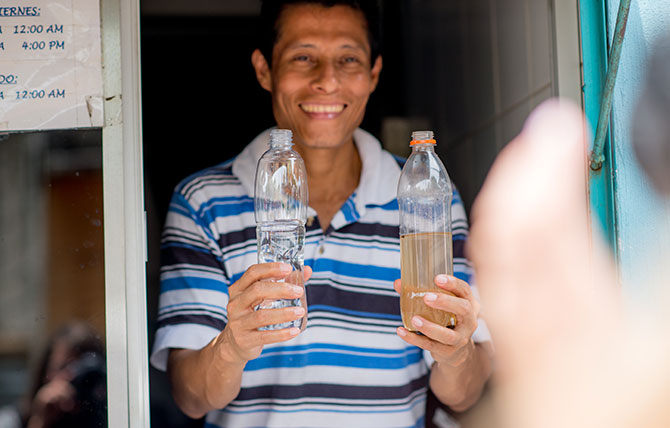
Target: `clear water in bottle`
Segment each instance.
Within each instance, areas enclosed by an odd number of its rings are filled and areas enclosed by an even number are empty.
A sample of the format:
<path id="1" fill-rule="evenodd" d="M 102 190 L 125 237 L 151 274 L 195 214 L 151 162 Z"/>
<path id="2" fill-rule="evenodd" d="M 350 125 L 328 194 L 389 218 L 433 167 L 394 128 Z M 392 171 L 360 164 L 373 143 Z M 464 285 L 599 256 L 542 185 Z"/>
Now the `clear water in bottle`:
<path id="1" fill-rule="evenodd" d="M 258 253 L 258 263 L 283 262 L 292 266 L 293 270 L 286 278 L 275 280 L 279 282 L 287 282 L 298 285 L 304 286 L 303 269 L 304 240 L 305 230 L 304 225 L 298 221 L 275 221 L 257 225 Z M 268 300 L 258 305 L 256 309 L 269 309 L 293 306 L 301 306 L 301 298 L 292 299 Z M 260 329 L 267 330 L 296 327 L 302 328 L 302 318 L 295 321 L 269 325 Z"/>
<path id="2" fill-rule="evenodd" d="M 287 282 L 304 287 L 303 269 L 305 225 L 308 199 L 305 165 L 301 157 L 291 147 L 292 134 L 290 130 L 276 129 L 270 133 L 270 149 L 263 154 L 257 166 L 254 201 L 257 227 L 258 263 L 283 262 L 292 266 L 293 270 L 286 278 L 276 278 L 274 282 Z M 265 300 L 256 306 L 255 310 L 280 308 L 294 306 L 301 306 L 307 309 L 305 293 L 298 299 Z M 307 313 L 304 317 L 294 321 L 261 327 L 260 330 L 271 330 L 294 327 L 305 329 Z"/>

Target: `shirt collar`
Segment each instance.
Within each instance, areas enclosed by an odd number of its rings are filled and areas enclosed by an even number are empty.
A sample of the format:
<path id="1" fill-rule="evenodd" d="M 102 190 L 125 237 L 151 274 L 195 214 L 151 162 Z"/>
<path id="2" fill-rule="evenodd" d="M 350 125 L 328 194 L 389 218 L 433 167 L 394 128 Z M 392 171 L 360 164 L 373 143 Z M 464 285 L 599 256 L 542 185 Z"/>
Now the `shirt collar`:
<path id="1" fill-rule="evenodd" d="M 362 170 L 359 185 L 354 194 L 346 203 L 353 202 L 359 217 L 365 214 L 366 206 L 373 205 L 384 205 L 396 199 L 397 191 L 397 184 L 400 173 L 400 167 L 398 163 L 390 153 L 382 149 L 381 143 L 371 134 L 359 128 L 354 131 L 354 140 L 362 161 Z M 238 178 L 248 194 L 253 197 L 256 168 L 258 161 L 264 152 L 269 149 L 269 135 L 272 128 L 264 131 L 255 138 L 235 159 L 232 166 L 233 173 Z M 308 215 L 313 215 L 314 211 L 310 207 Z"/>

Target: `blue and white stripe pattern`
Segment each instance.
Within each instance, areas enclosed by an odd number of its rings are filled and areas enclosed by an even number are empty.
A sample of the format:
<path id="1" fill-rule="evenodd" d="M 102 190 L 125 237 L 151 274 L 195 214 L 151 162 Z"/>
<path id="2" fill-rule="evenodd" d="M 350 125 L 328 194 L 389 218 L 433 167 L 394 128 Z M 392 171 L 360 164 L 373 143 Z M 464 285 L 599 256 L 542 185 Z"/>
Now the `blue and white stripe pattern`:
<path id="1" fill-rule="evenodd" d="M 363 164 L 360 186 L 333 219 L 330 227 L 324 232 L 316 220 L 308 222 L 305 241 L 305 264 L 313 268 L 313 275 L 307 284 L 308 322 L 305 331 L 290 341 L 265 347 L 261 355 L 246 365 L 239 396 L 225 408 L 209 413 L 206 427 L 424 427 L 425 402 L 430 360 L 421 349 L 409 345 L 396 335 L 395 328 L 401 324 L 399 298 L 392 285 L 400 275 L 400 267 L 396 186 L 402 162 L 383 150 L 377 139 L 359 129 L 354 136 Z M 235 159 L 191 176 L 178 186 L 171 203 L 162 240 L 161 290 L 158 327 L 151 363 L 165 371 L 168 348 L 199 349 L 207 344 L 226 326 L 227 287 L 240 278 L 248 267 L 256 262 L 256 242 L 252 195 L 256 162 L 267 147 L 269 130 L 260 135 Z M 462 254 L 468 226 L 463 207 L 457 194 L 452 207 L 456 275 L 468 282 L 472 270 Z M 490 340 L 485 326 L 481 323 L 474 340 Z M 308 215 L 314 217 L 316 213 L 310 208 Z"/>

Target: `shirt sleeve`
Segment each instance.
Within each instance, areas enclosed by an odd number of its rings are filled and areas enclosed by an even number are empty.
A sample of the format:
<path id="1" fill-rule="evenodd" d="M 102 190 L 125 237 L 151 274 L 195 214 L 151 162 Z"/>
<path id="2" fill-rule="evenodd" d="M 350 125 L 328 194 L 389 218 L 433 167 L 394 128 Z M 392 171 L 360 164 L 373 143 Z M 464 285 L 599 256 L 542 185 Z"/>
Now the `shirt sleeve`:
<path id="1" fill-rule="evenodd" d="M 160 289 L 157 327 L 150 363 L 159 370 L 166 370 L 169 348 L 200 349 L 212 340 L 225 327 L 227 320 L 228 287 L 230 283 L 222 262 L 220 247 L 212 230 L 213 226 L 207 224 L 207 217 L 199 214 L 200 207 L 195 206 L 176 190 L 171 200 L 161 241 L 161 258 Z"/>

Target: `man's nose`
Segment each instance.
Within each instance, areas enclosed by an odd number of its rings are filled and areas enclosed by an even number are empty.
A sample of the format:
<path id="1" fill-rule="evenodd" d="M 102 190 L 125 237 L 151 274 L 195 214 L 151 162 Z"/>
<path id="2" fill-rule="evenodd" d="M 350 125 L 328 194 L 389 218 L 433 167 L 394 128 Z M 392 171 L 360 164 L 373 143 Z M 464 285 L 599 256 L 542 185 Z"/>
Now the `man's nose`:
<path id="1" fill-rule="evenodd" d="M 315 70 L 315 75 L 311 85 L 313 89 L 318 92 L 328 94 L 335 92 L 339 86 L 339 80 L 336 67 L 332 62 L 321 62 Z"/>

